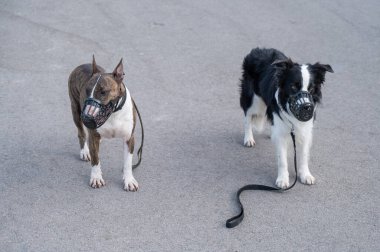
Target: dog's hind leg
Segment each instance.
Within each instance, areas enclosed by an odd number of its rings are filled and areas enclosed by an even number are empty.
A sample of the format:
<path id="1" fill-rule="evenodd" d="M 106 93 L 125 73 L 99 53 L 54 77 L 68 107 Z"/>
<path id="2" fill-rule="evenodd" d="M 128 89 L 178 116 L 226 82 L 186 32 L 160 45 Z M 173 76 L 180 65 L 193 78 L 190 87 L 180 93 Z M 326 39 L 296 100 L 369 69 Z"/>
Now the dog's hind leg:
<path id="1" fill-rule="evenodd" d="M 82 122 L 80 117 L 81 111 L 79 104 L 73 101 L 72 100 L 71 105 L 73 120 L 78 130 L 78 136 L 80 147 L 80 159 L 85 161 L 89 161 L 91 160 L 88 145 L 88 133 Z"/>
<path id="2" fill-rule="evenodd" d="M 252 111 L 253 115 L 252 119 L 253 127 L 256 132 L 260 133 L 262 132 L 265 125 L 266 119 L 267 119 L 266 115 L 266 111 L 267 107 L 264 102 L 262 98 L 256 95 L 254 95 L 252 105 Z"/>
<path id="3" fill-rule="evenodd" d="M 132 135 L 130 139 L 124 143 L 124 164 L 123 171 L 124 189 L 127 191 L 137 191 L 139 187 L 137 182 L 133 175 L 132 168 L 132 162 L 134 147 L 134 136 Z"/>
<path id="4" fill-rule="evenodd" d="M 240 104 L 244 112 L 245 117 L 244 118 L 244 127 L 245 131 L 244 138 L 244 145 L 248 147 L 252 147 L 256 144 L 253 137 L 252 128 L 253 127 L 252 122 L 253 117 L 252 108 L 253 104 L 252 103 L 253 95 L 246 91 L 245 90 L 249 84 L 243 78 L 242 83 L 242 87 L 240 99 Z"/>
<path id="5" fill-rule="evenodd" d="M 244 137 L 244 145 L 247 147 L 254 147 L 255 145 L 256 144 L 254 139 L 252 130 L 253 126 L 253 119 L 255 115 L 252 114 L 252 107 L 250 107 L 246 112 L 245 114 L 244 123 L 245 132 Z"/>
<path id="6" fill-rule="evenodd" d="M 263 130 L 265 124 L 266 118 L 265 112 L 267 107 L 261 97 L 254 95 L 251 101 L 251 105 L 252 104 L 249 108 L 245 110 L 245 115 L 244 124 L 245 128 L 244 145 L 248 147 L 252 147 L 256 145 L 253 135 L 252 129 L 256 129 L 254 130 L 259 133 Z"/>
<path id="7" fill-rule="evenodd" d="M 241 86 L 240 93 L 240 105 L 244 112 L 245 117 L 244 120 L 244 127 L 245 131 L 244 138 L 244 145 L 247 147 L 252 147 L 255 145 L 255 141 L 253 137 L 252 126 L 253 128 L 252 120 L 254 115 L 253 108 L 251 108 L 255 105 L 253 104 L 254 92 L 253 87 L 254 89 L 253 81 L 252 77 L 247 73 L 244 71 L 241 81 L 240 88 Z"/>

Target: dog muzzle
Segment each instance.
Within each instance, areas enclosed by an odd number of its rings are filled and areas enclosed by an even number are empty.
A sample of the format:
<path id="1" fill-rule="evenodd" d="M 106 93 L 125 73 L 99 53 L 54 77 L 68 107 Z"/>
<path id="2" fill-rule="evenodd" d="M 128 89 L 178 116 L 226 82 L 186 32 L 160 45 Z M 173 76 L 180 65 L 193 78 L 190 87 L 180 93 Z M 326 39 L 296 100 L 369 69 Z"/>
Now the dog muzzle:
<path id="1" fill-rule="evenodd" d="M 296 118 L 300 121 L 305 122 L 310 120 L 314 115 L 314 107 L 315 109 L 314 103 L 312 97 L 310 93 L 305 91 L 299 91 L 297 94 L 290 96 L 288 101 L 290 110 Z"/>
<path id="2" fill-rule="evenodd" d="M 124 96 L 112 101 L 105 105 L 99 101 L 93 98 L 88 98 L 85 100 L 83 109 L 81 114 L 81 118 L 83 123 L 87 128 L 92 129 L 96 129 L 103 125 L 111 115 L 112 113 L 117 111 L 121 109 L 125 103 L 126 97 L 126 93 Z"/>

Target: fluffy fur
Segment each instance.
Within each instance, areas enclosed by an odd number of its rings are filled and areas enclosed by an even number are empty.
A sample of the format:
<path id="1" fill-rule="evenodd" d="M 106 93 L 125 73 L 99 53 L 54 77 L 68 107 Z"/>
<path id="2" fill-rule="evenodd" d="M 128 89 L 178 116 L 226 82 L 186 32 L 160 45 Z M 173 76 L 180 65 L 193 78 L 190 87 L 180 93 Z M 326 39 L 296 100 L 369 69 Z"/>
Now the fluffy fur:
<path id="1" fill-rule="evenodd" d="M 326 71 L 333 72 L 331 66 L 319 63 L 302 65 L 295 63 L 281 52 L 275 49 L 266 49 L 254 48 L 245 58 L 243 64 L 243 73 L 241 81 L 241 90 L 240 103 L 245 115 L 245 128 L 244 145 L 248 147 L 252 147 L 256 144 L 253 137 L 252 128 L 258 131 L 262 129 L 266 119 L 268 119 L 272 126 L 271 137 L 276 147 L 278 162 L 278 176 L 276 181 L 276 185 L 281 188 L 287 188 L 289 185 L 289 177 L 287 159 L 288 144 L 292 141 L 289 134 L 293 126 L 296 138 L 299 160 L 299 178 L 302 183 L 311 185 L 315 183 L 315 179 L 310 172 L 308 165 L 309 153 L 312 141 L 312 130 L 315 117 L 315 110 L 314 113 L 314 118 L 306 122 L 298 121 L 293 115 L 289 109 L 288 100 L 289 96 L 294 94 L 301 90 L 308 91 L 312 96 L 315 104 L 320 103 L 322 96 L 321 87 L 325 80 L 325 75 Z"/>

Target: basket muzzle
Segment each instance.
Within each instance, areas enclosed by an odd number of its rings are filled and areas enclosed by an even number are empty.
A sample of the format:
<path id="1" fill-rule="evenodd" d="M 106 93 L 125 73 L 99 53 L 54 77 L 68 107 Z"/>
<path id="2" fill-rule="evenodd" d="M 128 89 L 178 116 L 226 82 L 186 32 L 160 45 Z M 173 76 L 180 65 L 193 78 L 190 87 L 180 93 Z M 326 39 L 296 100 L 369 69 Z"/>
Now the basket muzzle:
<path id="1" fill-rule="evenodd" d="M 114 110 L 115 105 L 113 101 L 110 101 L 108 104 L 104 105 L 102 104 L 97 100 L 93 98 L 87 98 L 85 101 L 81 116 L 82 121 L 85 126 L 90 129 L 94 129 L 98 128 L 103 125 L 110 116 Z"/>
<path id="2" fill-rule="evenodd" d="M 296 118 L 300 121 L 305 122 L 310 120 L 314 115 L 314 108 L 315 108 L 314 104 L 313 99 L 310 93 L 305 91 L 300 91 L 294 95 L 290 96 L 288 101 L 290 110 Z"/>

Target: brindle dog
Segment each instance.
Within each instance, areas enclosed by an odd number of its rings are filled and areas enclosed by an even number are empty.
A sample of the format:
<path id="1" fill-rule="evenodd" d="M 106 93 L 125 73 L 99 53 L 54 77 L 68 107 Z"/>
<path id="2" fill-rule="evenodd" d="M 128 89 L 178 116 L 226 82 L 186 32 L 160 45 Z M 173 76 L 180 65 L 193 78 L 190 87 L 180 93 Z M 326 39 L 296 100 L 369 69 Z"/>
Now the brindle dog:
<path id="1" fill-rule="evenodd" d="M 128 191 L 138 191 L 138 184 L 132 173 L 132 161 L 134 146 L 134 131 L 136 120 L 136 110 L 130 93 L 123 82 L 124 75 L 122 59 L 112 73 L 105 73 L 104 69 L 96 64 L 94 56 L 92 64 L 83 64 L 74 69 L 69 78 L 68 83 L 69 94 L 71 102 L 72 115 L 75 124 L 78 129 L 78 135 L 80 147 L 80 158 L 85 161 L 91 161 L 92 168 L 91 173 L 90 186 L 94 188 L 99 188 L 105 185 L 102 175 L 101 167 L 99 159 L 99 146 L 101 138 L 122 138 L 124 142 L 124 162 L 123 171 L 124 189 Z M 91 95 L 103 104 L 107 104 L 111 101 L 126 94 L 126 99 L 125 103 L 121 109 L 111 114 L 111 115 L 103 125 L 96 129 L 89 129 L 85 127 L 81 120 L 81 112 L 84 105 L 84 101 Z"/>

